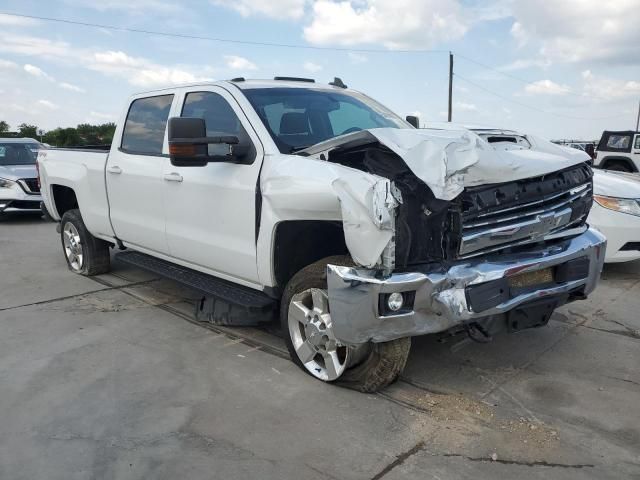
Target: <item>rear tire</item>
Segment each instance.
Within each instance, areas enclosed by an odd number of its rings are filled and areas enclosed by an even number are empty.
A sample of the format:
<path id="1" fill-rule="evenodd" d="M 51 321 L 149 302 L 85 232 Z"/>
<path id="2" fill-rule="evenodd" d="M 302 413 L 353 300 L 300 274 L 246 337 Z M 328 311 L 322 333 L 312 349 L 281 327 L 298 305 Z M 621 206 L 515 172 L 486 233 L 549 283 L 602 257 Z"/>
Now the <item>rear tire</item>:
<path id="1" fill-rule="evenodd" d="M 79 210 L 73 209 L 64 213 L 61 220 L 61 226 L 60 230 L 62 247 L 69 269 L 75 273 L 87 276 L 92 276 L 108 272 L 110 269 L 110 260 L 109 243 L 95 237 L 87 230 Z"/>
<path id="2" fill-rule="evenodd" d="M 631 173 L 632 171 L 631 169 L 626 163 L 618 161 L 610 161 L 604 169 L 607 170 L 614 171 Z"/>
<path id="3" fill-rule="evenodd" d="M 394 382 L 398 377 L 404 368 L 410 351 L 411 341 L 409 337 L 381 343 L 368 343 L 357 346 L 344 346 L 334 337 L 330 317 L 330 307 L 328 303 L 326 269 L 327 264 L 342 265 L 353 265 L 352 259 L 346 255 L 326 258 L 304 268 L 294 275 L 285 288 L 281 304 L 281 323 L 287 347 L 293 362 L 308 374 L 326 382 L 330 382 L 363 392 L 375 392 Z"/>

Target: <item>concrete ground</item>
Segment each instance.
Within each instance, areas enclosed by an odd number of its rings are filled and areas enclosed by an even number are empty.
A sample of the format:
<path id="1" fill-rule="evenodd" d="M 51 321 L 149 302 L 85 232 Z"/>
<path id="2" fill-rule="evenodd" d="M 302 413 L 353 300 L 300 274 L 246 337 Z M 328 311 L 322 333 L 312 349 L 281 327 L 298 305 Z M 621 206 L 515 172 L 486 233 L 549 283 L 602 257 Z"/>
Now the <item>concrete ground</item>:
<path id="1" fill-rule="evenodd" d="M 366 395 L 324 384 L 304 374 L 288 360 L 281 340 L 268 330 L 208 328 L 191 317 L 193 292 L 141 271 L 114 264 L 112 273 L 89 280 L 67 271 L 54 225 L 30 216 L 0 220 L 0 479 L 9 479 L 272 479 L 475 479 L 514 478 L 603 479 L 640 478 L 640 263 L 607 266 L 601 286 L 589 300 L 563 307 L 545 328 L 499 337 L 487 346 L 465 341 L 442 343 L 431 337 L 415 338 L 404 378 L 378 395 Z"/>

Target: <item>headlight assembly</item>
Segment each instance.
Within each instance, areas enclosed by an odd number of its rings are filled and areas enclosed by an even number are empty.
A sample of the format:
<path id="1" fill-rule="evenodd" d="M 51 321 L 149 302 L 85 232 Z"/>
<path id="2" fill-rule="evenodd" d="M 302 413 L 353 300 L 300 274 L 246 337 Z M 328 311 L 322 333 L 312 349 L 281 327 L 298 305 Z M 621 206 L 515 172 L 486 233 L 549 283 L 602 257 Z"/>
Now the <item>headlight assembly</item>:
<path id="1" fill-rule="evenodd" d="M 637 200 L 603 196 L 598 195 L 594 195 L 594 200 L 601 206 L 605 208 L 623 213 L 640 216 L 640 205 Z"/>
<path id="2" fill-rule="evenodd" d="M 12 188 L 15 184 L 16 186 L 16 182 L 13 181 L 8 179 L 0 178 L 0 188 Z"/>

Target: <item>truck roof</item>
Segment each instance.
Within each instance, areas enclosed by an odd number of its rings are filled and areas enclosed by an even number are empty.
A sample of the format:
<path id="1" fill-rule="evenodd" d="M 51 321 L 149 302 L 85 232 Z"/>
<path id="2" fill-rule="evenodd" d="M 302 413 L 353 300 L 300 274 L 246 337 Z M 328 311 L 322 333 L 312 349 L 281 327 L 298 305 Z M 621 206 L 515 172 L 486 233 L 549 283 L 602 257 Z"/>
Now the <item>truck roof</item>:
<path id="1" fill-rule="evenodd" d="M 310 79 L 253 79 L 237 78 L 239 79 L 211 81 L 194 82 L 174 85 L 162 88 L 138 92 L 134 95 L 141 95 L 149 93 L 168 91 L 178 88 L 186 87 L 209 86 L 226 86 L 233 85 L 242 90 L 258 88 L 301 88 L 331 91 L 353 91 L 350 89 L 329 84 L 317 83 Z"/>

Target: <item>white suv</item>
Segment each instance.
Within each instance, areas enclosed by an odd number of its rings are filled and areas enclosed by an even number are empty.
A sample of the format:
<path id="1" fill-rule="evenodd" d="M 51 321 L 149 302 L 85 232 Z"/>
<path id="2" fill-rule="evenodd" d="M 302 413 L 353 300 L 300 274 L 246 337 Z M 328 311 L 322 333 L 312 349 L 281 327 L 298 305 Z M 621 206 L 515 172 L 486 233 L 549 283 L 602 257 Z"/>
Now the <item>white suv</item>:
<path id="1" fill-rule="evenodd" d="M 594 163 L 595 166 L 603 169 L 626 172 L 640 172 L 640 132 L 630 131 L 604 131 L 597 149 L 597 154 Z"/>

